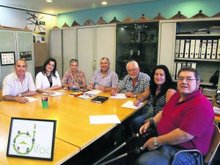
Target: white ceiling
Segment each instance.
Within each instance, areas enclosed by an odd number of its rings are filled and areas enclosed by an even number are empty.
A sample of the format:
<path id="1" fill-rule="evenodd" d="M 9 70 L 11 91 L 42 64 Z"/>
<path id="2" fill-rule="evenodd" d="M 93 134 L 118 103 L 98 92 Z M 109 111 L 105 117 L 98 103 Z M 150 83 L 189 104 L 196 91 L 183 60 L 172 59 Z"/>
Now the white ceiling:
<path id="1" fill-rule="evenodd" d="M 101 1 L 103 0 L 53 0 L 53 2 L 51 3 L 47 3 L 46 0 L 0 0 L 0 6 L 7 6 L 21 9 L 25 9 L 35 11 L 41 12 L 49 14 L 57 14 L 66 12 L 82 10 L 89 9 L 98 8 L 102 7 L 101 5 Z M 110 6 L 120 5 L 125 4 L 142 2 L 151 1 L 158 1 L 156 0 L 104 0 L 108 2 L 108 5 L 106 5 L 107 7 Z"/>

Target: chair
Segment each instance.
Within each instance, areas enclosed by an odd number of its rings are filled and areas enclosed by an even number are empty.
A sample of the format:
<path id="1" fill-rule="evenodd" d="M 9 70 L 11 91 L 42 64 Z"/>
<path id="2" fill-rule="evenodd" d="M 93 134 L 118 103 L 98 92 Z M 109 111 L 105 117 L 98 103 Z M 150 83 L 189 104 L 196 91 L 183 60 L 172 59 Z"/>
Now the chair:
<path id="1" fill-rule="evenodd" d="M 174 156 L 172 164 L 173 165 L 175 164 L 175 161 L 177 157 L 180 153 L 193 153 L 194 155 L 195 160 L 197 165 L 210 165 L 213 160 L 214 157 L 218 148 L 220 141 L 220 134 L 218 126 L 215 123 L 214 125 L 214 133 L 212 139 L 212 143 L 209 150 L 207 154 L 203 159 L 203 157 L 199 150 L 194 149 L 190 150 L 182 150 L 177 152 Z"/>
<path id="2" fill-rule="evenodd" d="M 220 141 L 220 134 L 218 126 L 215 124 L 215 128 L 213 137 L 212 139 L 212 143 L 208 153 L 205 157 L 204 159 L 204 163 L 208 165 L 210 165 L 214 157 L 219 145 Z"/>

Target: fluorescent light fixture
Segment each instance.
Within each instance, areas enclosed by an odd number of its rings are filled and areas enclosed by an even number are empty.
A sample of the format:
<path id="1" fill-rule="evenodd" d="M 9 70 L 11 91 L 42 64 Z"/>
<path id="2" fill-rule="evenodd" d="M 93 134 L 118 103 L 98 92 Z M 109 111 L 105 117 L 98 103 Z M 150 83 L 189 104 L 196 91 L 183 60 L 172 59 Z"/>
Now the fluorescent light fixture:
<path id="1" fill-rule="evenodd" d="M 103 5 L 107 5 L 109 3 L 106 1 L 102 1 L 101 4 Z"/>
<path id="2" fill-rule="evenodd" d="M 46 0 L 46 2 L 50 3 L 54 1 L 52 0 Z"/>

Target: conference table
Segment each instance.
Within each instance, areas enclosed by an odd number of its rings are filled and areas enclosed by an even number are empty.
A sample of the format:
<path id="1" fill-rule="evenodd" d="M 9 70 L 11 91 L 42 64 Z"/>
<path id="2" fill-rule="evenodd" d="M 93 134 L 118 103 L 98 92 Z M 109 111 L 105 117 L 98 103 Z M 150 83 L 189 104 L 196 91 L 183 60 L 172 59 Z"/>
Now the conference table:
<path id="1" fill-rule="evenodd" d="M 91 102 L 91 99 L 84 99 L 76 97 L 70 94 L 71 92 L 67 90 L 60 90 L 59 92 L 64 93 L 59 96 L 48 96 L 48 101 L 49 105 L 48 109 L 43 109 L 41 101 L 42 94 L 38 94 L 31 97 L 36 99 L 35 101 L 24 104 L 19 103 L 11 101 L 1 101 L 0 104 L 0 164 L 60 164 L 65 163 L 68 159 L 72 158 L 88 148 L 99 141 L 103 137 L 110 132 L 115 130 L 120 124 L 113 123 L 105 124 L 90 124 L 89 117 L 93 115 L 116 115 L 121 122 L 125 121 L 134 114 L 137 110 L 130 108 L 122 107 L 121 105 L 128 101 L 133 101 L 133 98 L 119 99 L 110 98 L 110 96 L 109 93 L 100 93 L 99 95 L 105 96 L 109 97 L 107 101 L 101 104 Z M 52 161 L 39 160 L 31 159 L 8 157 L 6 155 L 8 137 L 11 117 L 27 118 L 34 119 L 43 119 L 56 120 L 57 122 L 55 141 L 54 158 Z"/>

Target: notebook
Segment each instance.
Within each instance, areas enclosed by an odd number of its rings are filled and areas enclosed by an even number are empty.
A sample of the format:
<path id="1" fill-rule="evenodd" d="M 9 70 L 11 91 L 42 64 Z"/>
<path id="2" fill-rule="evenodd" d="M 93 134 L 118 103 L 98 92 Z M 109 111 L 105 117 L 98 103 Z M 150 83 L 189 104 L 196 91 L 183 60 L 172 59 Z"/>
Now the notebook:
<path id="1" fill-rule="evenodd" d="M 93 102 L 101 104 L 102 103 L 107 100 L 108 100 L 108 97 L 102 96 L 97 96 L 92 99 L 90 100 Z"/>

